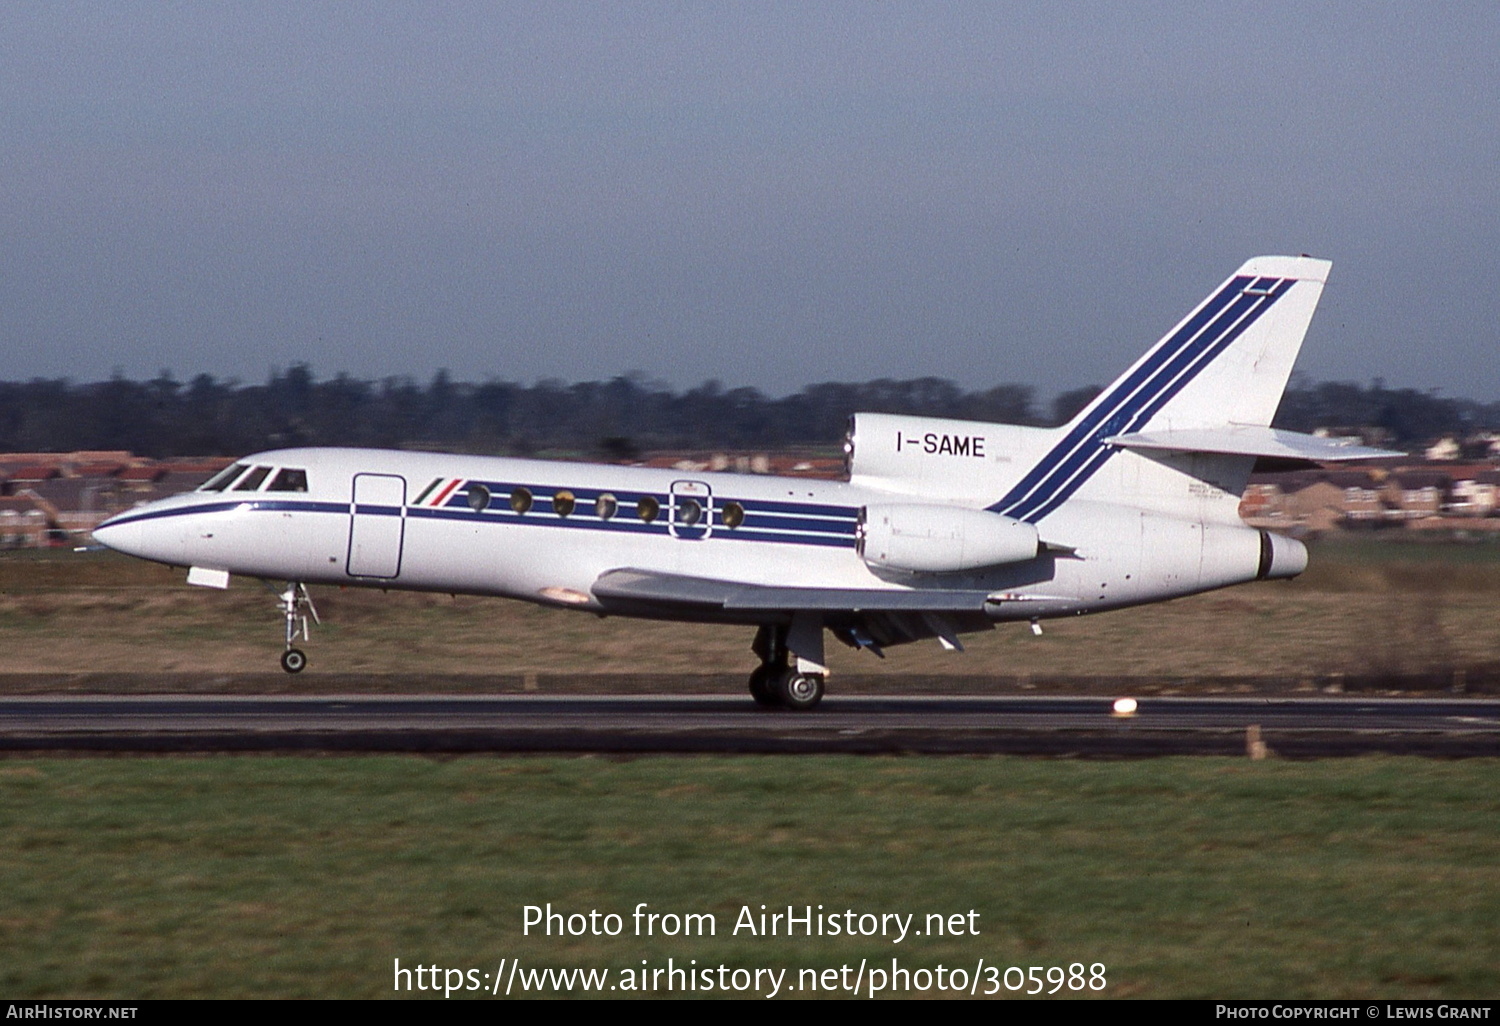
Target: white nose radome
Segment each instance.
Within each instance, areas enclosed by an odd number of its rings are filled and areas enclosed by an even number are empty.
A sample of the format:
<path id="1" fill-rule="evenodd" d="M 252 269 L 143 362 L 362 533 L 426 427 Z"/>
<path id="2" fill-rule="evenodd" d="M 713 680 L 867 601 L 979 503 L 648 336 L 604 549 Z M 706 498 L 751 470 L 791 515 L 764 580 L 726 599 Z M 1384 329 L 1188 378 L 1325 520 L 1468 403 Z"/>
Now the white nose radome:
<path id="1" fill-rule="evenodd" d="M 140 558 L 162 562 L 180 562 L 182 558 L 181 547 L 182 526 L 178 518 L 172 517 L 161 518 L 142 515 L 142 510 L 133 510 L 110 519 L 93 530 L 93 537 L 97 542 L 113 550 Z"/>
<path id="2" fill-rule="evenodd" d="M 144 556 L 140 549 L 140 538 L 141 532 L 139 523 L 123 522 L 117 517 L 103 523 L 92 531 L 94 540 L 111 549 L 133 556 Z"/>

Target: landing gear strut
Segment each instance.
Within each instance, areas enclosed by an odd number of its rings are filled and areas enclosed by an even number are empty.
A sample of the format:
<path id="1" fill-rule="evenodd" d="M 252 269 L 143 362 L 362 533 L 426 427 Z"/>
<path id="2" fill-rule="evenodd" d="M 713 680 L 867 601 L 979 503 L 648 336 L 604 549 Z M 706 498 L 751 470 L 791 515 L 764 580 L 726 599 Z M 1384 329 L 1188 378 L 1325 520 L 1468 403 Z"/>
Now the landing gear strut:
<path id="1" fill-rule="evenodd" d="M 310 636 L 307 613 L 315 624 L 321 622 L 305 585 L 297 582 L 288 582 L 285 590 L 280 593 L 280 601 L 285 620 L 285 649 L 280 660 L 283 670 L 288 673 L 299 673 L 307 664 L 307 655 L 294 645 L 299 636 L 303 641 L 309 640 Z"/>
<path id="2" fill-rule="evenodd" d="M 761 664 L 750 676 L 749 691 L 759 706 L 797 711 L 808 711 L 817 706 L 824 695 L 825 683 L 823 674 L 804 672 L 792 661 L 787 644 L 788 627 L 782 625 L 762 625 L 758 631 L 751 649 L 761 658 Z"/>

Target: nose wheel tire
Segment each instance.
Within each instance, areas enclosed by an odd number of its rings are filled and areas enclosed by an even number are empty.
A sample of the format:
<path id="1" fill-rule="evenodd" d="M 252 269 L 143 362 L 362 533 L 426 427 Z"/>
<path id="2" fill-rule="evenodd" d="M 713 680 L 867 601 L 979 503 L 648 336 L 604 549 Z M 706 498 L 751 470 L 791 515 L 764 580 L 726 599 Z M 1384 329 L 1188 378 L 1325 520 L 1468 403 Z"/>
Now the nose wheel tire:
<path id="1" fill-rule="evenodd" d="M 293 674 L 301 672 L 307 664 L 307 656 L 300 649 L 290 648 L 283 653 L 280 660 L 281 666 L 285 672 Z"/>

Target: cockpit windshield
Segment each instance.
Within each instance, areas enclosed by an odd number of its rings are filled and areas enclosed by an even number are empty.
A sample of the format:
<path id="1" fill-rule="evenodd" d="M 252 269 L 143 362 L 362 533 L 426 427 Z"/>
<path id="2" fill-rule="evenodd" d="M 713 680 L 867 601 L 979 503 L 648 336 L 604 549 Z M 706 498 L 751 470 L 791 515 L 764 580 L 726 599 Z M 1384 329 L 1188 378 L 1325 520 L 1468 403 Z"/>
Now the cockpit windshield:
<path id="1" fill-rule="evenodd" d="M 249 464 L 239 463 L 225 469 L 198 488 L 203 492 L 220 492 L 231 489 L 238 492 L 243 491 L 308 492 L 307 471 L 301 468 L 258 466 L 252 468 Z M 265 483 L 269 477 L 269 484 Z"/>
<path id="2" fill-rule="evenodd" d="M 238 491 L 253 491 L 258 490 L 260 485 L 270 473 L 272 468 L 265 466 L 255 466 L 249 474 L 236 483 L 233 490 Z"/>
<path id="3" fill-rule="evenodd" d="M 206 492 L 216 492 L 223 491 L 227 486 L 241 475 L 247 468 L 248 464 L 234 464 L 215 475 L 202 485 L 199 490 Z"/>
<path id="4" fill-rule="evenodd" d="M 307 475 L 305 469 L 291 468 L 283 468 L 275 476 L 267 487 L 266 491 L 293 492 L 308 492 Z"/>

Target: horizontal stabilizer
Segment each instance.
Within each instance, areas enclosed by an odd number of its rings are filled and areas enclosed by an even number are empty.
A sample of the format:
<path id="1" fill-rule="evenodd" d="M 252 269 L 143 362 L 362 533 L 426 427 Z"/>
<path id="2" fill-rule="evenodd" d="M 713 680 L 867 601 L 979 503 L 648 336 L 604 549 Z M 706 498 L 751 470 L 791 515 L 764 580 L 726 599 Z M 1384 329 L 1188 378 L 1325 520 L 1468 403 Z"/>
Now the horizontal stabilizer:
<path id="1" fill-rule="evenodd" d="M 1237 455 L 1323 462 L 1335 462 L 1404 457 L 1405 453 L 1365 447 L 1344 439 L 1334 439 L 1265 427 L 1241 425 L 1210 429 L 1168 430 L 1116 435 L 1102 439 L 1105 444 L 1124 448 Z"/>
<path id="2" fill-rule="evenodd" d="M 666 607 L 707 607 L 728 610 L 817 610 L 862 611 L 870 610 L 983 611 L 990 596 L 987 591 L 943 589 L 854 589 L 786 587 L 725 581 L 636 569 L 617 569 L 602 574 L 591 588 L 596 597 L 607 604 L 612 600 Z"/>

